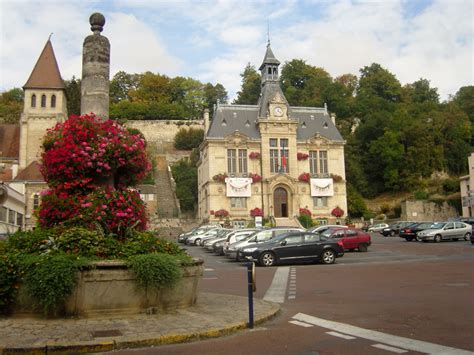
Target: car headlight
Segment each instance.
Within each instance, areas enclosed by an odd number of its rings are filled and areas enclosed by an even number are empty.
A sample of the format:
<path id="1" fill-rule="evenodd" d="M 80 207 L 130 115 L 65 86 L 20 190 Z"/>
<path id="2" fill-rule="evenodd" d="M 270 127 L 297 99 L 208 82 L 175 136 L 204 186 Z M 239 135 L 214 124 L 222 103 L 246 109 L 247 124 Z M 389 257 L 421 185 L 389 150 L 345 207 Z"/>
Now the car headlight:
<path id="1" fill-rule="evenodd" d="M 254 247 L 250 248 L 246 248 L 241 251 L 246 252 L 250 253 L 255 251 L 256 249 L 257 251 L 257 247 Z"/>

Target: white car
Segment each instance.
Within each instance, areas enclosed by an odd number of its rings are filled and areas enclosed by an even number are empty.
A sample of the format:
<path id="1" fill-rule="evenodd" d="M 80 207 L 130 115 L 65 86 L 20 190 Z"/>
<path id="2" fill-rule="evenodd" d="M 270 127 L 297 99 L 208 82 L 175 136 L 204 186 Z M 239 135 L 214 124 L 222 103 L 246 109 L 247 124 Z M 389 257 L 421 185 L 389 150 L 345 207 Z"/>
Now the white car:
<path id="1" fill-rule="evenodd" d="M 417 234 L 416 240 L 426 242 L 432 240 L 435 242 L 439 242 L 446 239 L 451 240 L 456 240 L 460 239 L 469 240 L 472 232 L 472 226 L 468 224 L 461 222 L 437 222 L 432 224 L 430 228 L 422 231 Z"/>
<path id="2" fill-rule="evenodd" d="M 384 229 L 389 227 L 389 225 L 385 223 L 381 223 L 379 224 L 375 224 L 368 227 L 367 230 L 369 232 L 382 232 Z"/>
<path id="3" fill-rule="evenodd" d="M 186 239 L 185 243 L 188 245 L 201 245 L 202 242 L 207 239 L 215 237 L 222 229 L 223 228 L 215 228 L 213 229 L 207 230 L 207 231 L 201 234 L 196 234 L 191 236 Z"/>

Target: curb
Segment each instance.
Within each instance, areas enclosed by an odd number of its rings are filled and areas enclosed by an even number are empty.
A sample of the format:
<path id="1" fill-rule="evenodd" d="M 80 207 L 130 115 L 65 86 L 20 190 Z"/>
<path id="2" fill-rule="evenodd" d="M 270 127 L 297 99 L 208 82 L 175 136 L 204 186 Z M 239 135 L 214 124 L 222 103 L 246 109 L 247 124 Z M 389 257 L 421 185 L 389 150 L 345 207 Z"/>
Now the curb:
<path id="1" fill-rule="evenodd" d="M 247 322 L 241 322 L 220 328 L 212 328 L 199 332 L 184 334 L 168 334 L 153 338 L 148 338 L 125 340 L 96 341 L 85 342 L 78 344 L 56 344 L 26 347 L 10 347 L 0 348 L 0 354 L 8 355 L 12 354 L 29 354 L 33 355 L 75 353 L 85 353 L 104 352 L 127 349 L 184 343 L 218 337 L 228 335 L 247 328 Z M 274 304 L 274 307 L 266 314 L 259 317 L 254 320 L 254 325 L 259 325 L 273 318 L 279 314 L 281 310 L 280 304 Z"/>

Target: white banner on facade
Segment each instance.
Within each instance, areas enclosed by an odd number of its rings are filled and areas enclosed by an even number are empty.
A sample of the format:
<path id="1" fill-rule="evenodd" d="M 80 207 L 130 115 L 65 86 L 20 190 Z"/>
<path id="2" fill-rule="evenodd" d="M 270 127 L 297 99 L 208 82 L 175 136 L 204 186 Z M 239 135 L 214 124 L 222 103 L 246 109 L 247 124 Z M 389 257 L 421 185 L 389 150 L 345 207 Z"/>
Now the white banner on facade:
<path id="1" fill-rule="evenodd" d="M 250 178 L 225 178 L 226 186 L 226 197 L 251 197 L 251 185 L 253 180 Z"/>
<path id="2" fill-rule="evenodd" d="M 315 197 L 324 196 L 332 196 L 334 195 L 333 184 L 333 179 L 331 178 L 312 178 L 310 179 L 311 189 L 311 196 Z"/>

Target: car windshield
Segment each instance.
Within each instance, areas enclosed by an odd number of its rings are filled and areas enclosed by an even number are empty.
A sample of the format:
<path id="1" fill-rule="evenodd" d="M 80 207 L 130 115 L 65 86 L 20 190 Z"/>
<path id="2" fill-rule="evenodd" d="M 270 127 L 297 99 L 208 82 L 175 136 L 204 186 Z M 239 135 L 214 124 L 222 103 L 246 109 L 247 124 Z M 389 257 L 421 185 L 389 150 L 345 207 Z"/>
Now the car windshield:
<path id="1" fill-rule="evenodd" d="M 447 223 L 441 222 L 435 222 L 437 223 L 433 223 L 430 227 L 430 229 L 439 229 L 443 228 L 446 224 Z"/>

